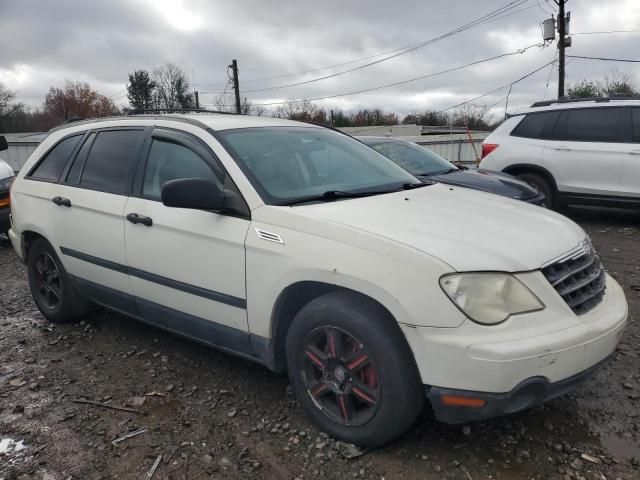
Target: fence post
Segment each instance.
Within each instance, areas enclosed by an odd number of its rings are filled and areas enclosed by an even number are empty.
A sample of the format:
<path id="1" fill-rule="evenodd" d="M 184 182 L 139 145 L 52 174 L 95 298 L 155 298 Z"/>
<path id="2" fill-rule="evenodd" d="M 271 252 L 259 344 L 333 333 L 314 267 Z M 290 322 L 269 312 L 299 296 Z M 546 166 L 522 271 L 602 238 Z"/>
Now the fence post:
<path id="1" fill-rule="evenodd" d="M 457 142 L 458 146 L 457 161 L 459 164 L 461 161 L 461 155 L 462 141 L 463 143 L 462 139 L 458 139 Z"/>

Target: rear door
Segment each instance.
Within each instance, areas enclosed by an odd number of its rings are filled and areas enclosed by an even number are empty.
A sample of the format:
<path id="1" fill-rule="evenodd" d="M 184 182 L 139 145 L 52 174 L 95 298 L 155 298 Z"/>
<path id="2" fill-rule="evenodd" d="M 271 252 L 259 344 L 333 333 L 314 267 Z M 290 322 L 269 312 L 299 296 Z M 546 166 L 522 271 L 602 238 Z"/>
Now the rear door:
<path id="1" fill-rule="evenodd" d="M 622 181 L 621 194 L 627 197 L 633 197 L 640 201 L 640 107 L 630 107 L 631 125 L 631 143 L 627 144 L 628 150 L 624 159 Z"/>
<path id="2" fill-rule="evenodd" d="M 124 207 L 132 186 L 136 163 L 142 148 L 145 137 L 145 129 L 141 128 L 113 128 L 88 132 L 72 164 L 65 170 L 62 183 L 56 186 L 53 198 L 56 202 L 54 212 L 55 237 L 63 257 L 65 268 L 76 277 L 95 299 L 132 313 L 131 287 L 126 269 L 124 237 Z"/>
<path id="3" fill-rule="evenodd" d="M 167 181 L 183 178 L 198 178 L 214 181 L 227 190 L 240 194 L 217 158 L 204 142 L 188 133 L 157 127 L 152 134 L 146 158 L 139 166 L 133 194 L 127 202 L 123 216 L 133 219 L 125 222 L 126 253 L 132 286 L 138 307 L 147 321 L 208 343 L 251 354 L 247 324 L 245 276 L 245 241 L 250 221 L 248 217 L 234 216 L 208 211 L 165 207 L 161 201 L 161 188 Z"/>
<path id="4" fill-rule="evenodd" d="M 622 174 L 622 167 L 627 148 L 624 142 L 624 132 L 625 124 L 624 117 L 625 109 L 619 107 L 570 108 L 562 112 L 550 139 L 546 143 L 543 162 L 543 166 L 553 174 L 560 192 L 585 200 L 591 197 L 595 198 L 605 196 L 614 197 L 620 194 Z"/>

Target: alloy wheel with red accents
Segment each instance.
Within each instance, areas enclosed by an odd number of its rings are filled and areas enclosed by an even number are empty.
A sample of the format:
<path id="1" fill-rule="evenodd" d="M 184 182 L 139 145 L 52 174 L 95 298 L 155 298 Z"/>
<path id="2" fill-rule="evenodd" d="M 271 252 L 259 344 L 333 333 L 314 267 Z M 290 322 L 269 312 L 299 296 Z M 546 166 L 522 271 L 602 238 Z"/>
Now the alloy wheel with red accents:
<path id="1" fill-rule="evenodd" d="M 365 346 L 354 336 L 339 328 L 326 326 L 318 328 L 309 333 L 304 341 L 303 358 L 301 364 L 301 372 L 304 384 L 308 394 L 321 412 L 335 422 L 347 426 L 357 426 L 365 424 L 374 417 L 379 405 L 381 391 L 375 366 Z"/>

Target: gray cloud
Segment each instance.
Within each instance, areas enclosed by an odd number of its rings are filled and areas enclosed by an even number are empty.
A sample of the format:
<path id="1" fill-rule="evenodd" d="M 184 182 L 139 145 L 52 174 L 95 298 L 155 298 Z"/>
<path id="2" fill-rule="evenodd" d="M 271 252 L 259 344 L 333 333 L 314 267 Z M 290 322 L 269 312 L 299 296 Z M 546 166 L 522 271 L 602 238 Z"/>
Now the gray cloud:
<path id="1" fill-rule="evenodd" d="M 102 93 L 124 103 L 122 92 L 129 72 L 173 61 L 194 77 L 199 91 L 220 92 L 225 85 L 209 85 L 226 81 L 226 67 L 233 57 L 239 61 L 242 91 L 310 79 L 346 69 L 353 65 L 296 76 L 246 84 L 242 81 L 267 76 L 296 72 L 357 59 L 433 38 L 508 3 L 507 0 L 475 1 L 338 1 L 334 0 L 283 2 L 273 0 L 223 1 L 188 0 L 32 1 L 0 0 L 0 80 L 18 92 L 20 99 L 33 106 L 39 106 L 50 86 L 59 86 L 67 79 L 87 81 Z M 314 83 L 275 91 L 245 93 L 254 104 L 329 95 L 369 88 L 443 70 L 540 42 L 539 22 L 549 16 L 542 8 L 550 12 L 553 1 L 530 0 L 515 9 L 522 11 L 380 64 Z M 554 59 L 555 44 L 547 48 L 533 48 L 524 53 L 455 72 L 373 92 L 317 102 L 329 108 L 379 107 L 403 113 L 448 107 L 504 85 Z M 572 12 L 571 32 L 625 29 L 640 29 L 640 3 L 635 0 L 572 0 L 567 6 Z M 570 53 L 580 55 L 637 58 L 639 34 L 575 35 Z M 509 108 L 517 109 L 538 99 L 555 95 L 557 73 L 555 69 L 546 88 L 551 66 L 513 87 Z M 567 64 L 568 81 L 601 77 L 616 66 L 640 75 L 640 67 L 633 64 L 622 65 L 575 59 Z M 507 94 L 505 89 L 477 102 L 495 106 L 496 114 L 505 105 L 496 103 Z M 215 95 L 202 93 L 202 103 L 214 102 Z"/>

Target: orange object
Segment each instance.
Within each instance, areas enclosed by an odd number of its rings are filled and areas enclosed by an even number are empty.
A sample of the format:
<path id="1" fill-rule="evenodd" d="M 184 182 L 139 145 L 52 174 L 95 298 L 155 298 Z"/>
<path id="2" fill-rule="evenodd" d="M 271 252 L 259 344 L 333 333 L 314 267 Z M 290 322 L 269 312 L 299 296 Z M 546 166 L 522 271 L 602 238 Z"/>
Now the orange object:
<path id="1" fill-rule="evenodd" d="M 443 395 L 441 398 L 441 402 L 443 405 L 454 406 L 460 406 L 474 408 L 481 408 L 486 405 L 486 401 L 481 399 L 467 397 L 463 397 L 450 395 Z"/>
<path id="2" fill-rule="evenodd" d="M 10 204 L 10 200 L 8 196 L 7 198 L 1 199 L 0 200 L 0 207 L 4 207 L 9 205 Z"/>

